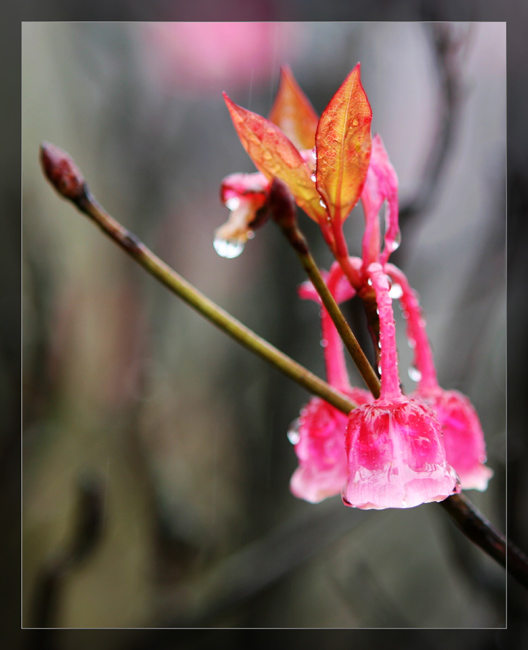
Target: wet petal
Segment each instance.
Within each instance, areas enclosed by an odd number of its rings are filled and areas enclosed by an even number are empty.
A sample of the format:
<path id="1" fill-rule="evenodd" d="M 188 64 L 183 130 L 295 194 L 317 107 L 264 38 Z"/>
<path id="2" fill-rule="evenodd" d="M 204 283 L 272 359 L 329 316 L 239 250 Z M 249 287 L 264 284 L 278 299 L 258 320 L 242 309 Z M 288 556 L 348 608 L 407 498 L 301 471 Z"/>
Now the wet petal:
<path id="1" fill-rule="evenodd" d="M 439 424 L 433 412 L 423 404 L 402 397 L 398 399 L 380 399 L 373 403 L 362 406 L 351 412 L 346 433 L 346 443 L 349 477 L 342 493 L 344 503 L 350 506 L 365 509 L 406 508 L 433 501 L 440 501 L 459 491 L 458 479 L 454 470 L 447 462 Z"/>

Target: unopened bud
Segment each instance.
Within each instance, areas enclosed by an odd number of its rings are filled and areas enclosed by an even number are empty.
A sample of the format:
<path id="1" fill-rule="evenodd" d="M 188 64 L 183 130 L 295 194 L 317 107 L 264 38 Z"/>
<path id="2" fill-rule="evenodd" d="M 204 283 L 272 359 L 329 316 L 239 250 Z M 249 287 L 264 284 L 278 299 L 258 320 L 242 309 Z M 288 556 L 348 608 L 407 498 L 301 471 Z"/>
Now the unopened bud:
<path id="1" fill-rule="evenodd" d="M 42 167 L 45 175 L 58 192 L 62 196 L 75 202 L 86 195 L 86 187 L 84 178 L 71 157 L 65 152 L 58 147 L 48 142 L 42 142 L 40 150 L 40 158 Z"/>

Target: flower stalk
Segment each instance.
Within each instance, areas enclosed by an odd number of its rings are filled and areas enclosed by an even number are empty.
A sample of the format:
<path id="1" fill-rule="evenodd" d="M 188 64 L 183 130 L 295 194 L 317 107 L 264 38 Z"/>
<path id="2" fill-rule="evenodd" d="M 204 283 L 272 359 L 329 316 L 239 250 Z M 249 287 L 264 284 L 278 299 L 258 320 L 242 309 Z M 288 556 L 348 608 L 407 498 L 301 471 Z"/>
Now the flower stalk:
<path id="1" fill-rule="evenodd" d="M 284 183 L 275 179 L 271 185 L 269 202 L 273 218 L 294 250 L 300 262 L 313 284 L 342 339 L 365 383 L 375 397 L 379 397 L 380 391 L 380 382 L 375 372 L 358 342 L 336 301 L 329 290 L 311 253 L 306 239 L 297 224 L 295 204 Z"/>

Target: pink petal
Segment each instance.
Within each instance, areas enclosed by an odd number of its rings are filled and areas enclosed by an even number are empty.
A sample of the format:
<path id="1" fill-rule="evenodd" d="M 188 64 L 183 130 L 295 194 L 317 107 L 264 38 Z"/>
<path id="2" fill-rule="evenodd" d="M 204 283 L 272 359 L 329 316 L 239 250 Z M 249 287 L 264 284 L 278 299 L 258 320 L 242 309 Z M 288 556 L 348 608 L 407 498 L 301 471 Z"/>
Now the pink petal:
<path id="1" fill-rule="evenodd" d="M 340 493 L 347 478 L 347 462 L 345 450 L 345 433 L 348 417 L 320 398 L 312 398 L 301 412 L 296 429 L 290 432 L 290 439 L 294 436 L 298 438 L 294 448 L 299 461 L 299 467 L 295 470 L 290 483 L 290 489 L 294 495 L 307 501 L 315 503 Z M 373 400 L 372 395 L 366 390 L 354 388 L 346 392 L 356 404 L 364 404 Z"/>
<path id="2" fill-rule="evenodd" d="M 416 391 L 415 395 L 423 399 L 435 412 L 442 427 L 447 460 L 456 471 L 460 478 L 462 489 L 477 489 L 482 491 L 486 489 L 489 480 L 493 474 L 492 470 L 484 465 L 486 456 L 484 436 L 478 416 L 469 399 L 461 393 L 455 390 L 444 390 L 440 387 L 433 389 Z"/>
<path id="3" fill-rule="evenodd" d="M 456 473 L 447 463 L 438 421 L 431 410 L 421 403 L 401 397 L 397 399 L 378 399 L 374 403 L 361 406 L 350 413 L 346 436 L 349 477 L 342 493 L 344 504 L 364 509 L 405 508 L 433 501 L 440 501 L 459 491 Z"/>
<path id="4" fill-rule="evenodd" d="M 363 259 L 365 266 L 378 261 L 382 264 L 386 262 L 389 256 L 399 246 L 398 199 L 398 181 L 396 173 L 389 159 L 380 136 L 376 135 L 372 142 L 372 154 L 365 184 L 361 196 L 366 222 L 363 240 Z M 387 201 L 387 206 L 384 250 L 381 252 L 379 212 L 384 201 Z"/>

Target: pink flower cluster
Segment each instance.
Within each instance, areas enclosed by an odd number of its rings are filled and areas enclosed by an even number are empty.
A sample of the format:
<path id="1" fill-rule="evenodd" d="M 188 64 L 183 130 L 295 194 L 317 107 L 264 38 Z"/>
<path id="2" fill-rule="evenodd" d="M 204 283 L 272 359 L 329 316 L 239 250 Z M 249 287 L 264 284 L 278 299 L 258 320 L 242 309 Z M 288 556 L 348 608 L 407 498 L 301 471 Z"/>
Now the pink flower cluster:
<path id="1" fill-rule="evenodd" d="M 257 174 L 231 174 L 222 184 L 221 199 L 232 212 L 229 221 L 216 231 L 216 250 L 229 258 L 239 253 L 255 227 L 262 225 L 269 215 L 269 190 L 274 176 L 284 181 L 298 205 L 317 222 L 337 261 L 323 277 L 337 304 L 357 296 L 363 300 L 379 352 L 380 396 L 376 400 L 369 391 L 350 386 L 341 338 L 311 282 L 301 285 L 299 296 L 319 302 L 327 381 L 357 405 L 347 416 L 320 398 L 311 398 L 289 434 L 299 462 L 290 482 L 293 495 L 314 503 L 341 492 L 345 505 L 364 509 L 405 508 L 442 500 L 464 488 L 485 489 L 492 472 L 486 465 L 484 437 L 479 419 L 468 398 L 455 390 L 444 390 L 438 384 L 432 354 L 418 300 L 403 271 L 387 261 L 400 242 L 398 219 L 398 180 L 379 134 L 370 140 L 370 107 L 360 83 L 357 65 L 319 119 L 287 70 L 269 121 L 226 100 L 241 141 L 260 170 Z M 392 296 L 399 298 L 407 326 L 407 336 L 414 353 L 414 365 L 420 377 L 416 391 L 409 396 L 403 395 L 400 386 Z M 361 258 L 349 256 L 342 233 L 342 223 L 357 200 L 361 201 L 365 218 Z M 386 203 L 384 235 L 379 222 L 382 205 Z M 350 110 L 359 105 L 357 118 Z"/>
<path id="2" fill-rule="evenodd" d="M 320 306 L 328 382 L 347 395 L 359 406 L 345 419 L 338 410 L 316 397 L 302 410 L 298 423 L 295 449 L 300 465 L 291 478 L 291 490 L 298 497 L 314 503 L 341 492 L 345 505 L 366 509 L 413 507 L 422 503 L 440 501 L 463 488 L 485 490 L 492 471 L 483 464 L 486 460 L 484 438 L 478 417 L 468 398 L 454 390 L 446 391 L 438 385 L 432 354 L 417 297 L 402 271 L 386 261 L 398 242 L 397 180 L 380 138 L 376 135 L 366 183 L 361 198 L 366 220 L 362 258 L 349 258 L 366 284 L 374 288 L 379 316 L 380 343 L 381 396 L 376 400 L 364 390 L 350 387 L 346 371 L 342 343 L 326 310 Z M 408 398 L 402 395 L 399 379 L 391 293 L 398 295 L 407 323 L 407 335 L 414 352 L 414 364 L 420 376 L 417 390 Z M 351 298 L 356 293 L 347 282 L 340 265 L 335 262 L 326 278 L 327 285 L 338 302 Z M 384 201 L 388 203 L 384 247 L 380 241 L 379 212 Z M 319 299 L 314 289 L 308 290 L 305 283 L 299 290 L 301 298 Z"/>

